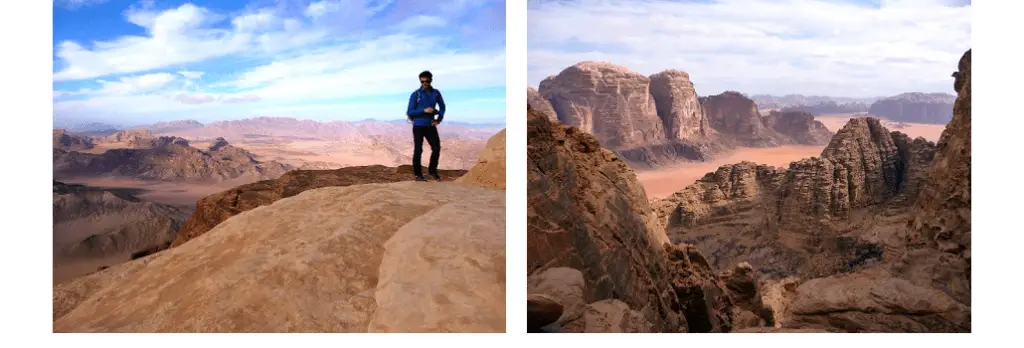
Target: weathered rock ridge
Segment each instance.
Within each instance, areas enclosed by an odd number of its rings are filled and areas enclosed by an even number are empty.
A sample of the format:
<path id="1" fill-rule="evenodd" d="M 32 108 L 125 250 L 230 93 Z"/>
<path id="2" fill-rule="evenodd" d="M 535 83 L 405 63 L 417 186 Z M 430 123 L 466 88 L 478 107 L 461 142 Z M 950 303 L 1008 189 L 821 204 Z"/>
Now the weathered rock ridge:
<path id="1" fill-rule="evenodd" d="M 732 299 L 726 286 L 699 250 L 691 245 L 670 243 L 648 202 L 643 190 L 631 169 L 610 151 L 600 147 L 595 137 L 574 127 L 564 125 L 532 110 L 528 115 L 528 239 L 529 305 L 533 331 L 560 332 L 729 332 L 734 324 Z"/>
<path id="2" fill-rule="evenodd" d="M 755 102 L 740 93 L 732 91 L 728 91 L 721 94 L 701 98 L 701 103 L 708 115 L 711 127 L 720 133 L 727 136 L 728 141 L 735 142 L 738 146 L 757 147 L 772 147 L 789 144 L 818 145 L 826 145 L 833 134 L 821 122 L 814 120 L 814 116 L 805 112 L 791 111 L 779 112 L 773 111 L 768 115 L 762 117 Z"/>
<path id="3" fill-rule="evenodd" d="M 592 62 L 582 62 L 567 68 L 553 78 L 542 81 L 539 86 L 539 93 L 551 103 L 560 120 L 595 136 L 603 146 L 611 148 L 633 148 L 661 141 L 666 138 L 661 121 L 658 116 L 655 104 L 650 92 L 650 79 L 623 67 L 608 63 Z"/>
<path id="4" fill-rule="evenodd" d="M 464 174 L 455 181 L 464 182 L 483 187 L 496 189 L 505 190 L 506 166 L 505 128 L 497 134 L 489 139 L 484 148 L 480 153 L 477 164 Z"/>
<path id="5" fill-rule="evenodd" d="M 179 229 L 192 211 L 183 207 L 144 201 L 128 192 L 53 181 L 53 242 L 54 280 L 58 283 L 93 271 L 97 268 L 126 260 L 134 252 L 173 241 Z"/>
<path id="6" fill-rule="evenodd" d="M 873 115 L 900 122 L 943 124 L 950 122 L 953 112 L 953 105 L 957 96 L 941 93 L 915 93 L 902 94 L 876 101 L 869 107 L 868 112 Z"/>
<path id="7" fill-rule="evenodd" d="M 205 197 L 198 201 L 196 211 L 185 223 L 171 247 L 179 246 L 205 233 L 224 221 L 243 212 L 270 204 L 281 199 L 297 195 L 305 191 L 327 187 L 339 187 L 368 184 L 401 182 L 410 180 L 411 166 L 391 167 L 374 165 L 349 167 L 332 170 L 296 170 L 288 172 L 276 179 L 266 180 L 243 185 Z M 438 170 L 443 181 L 452 181 L 463 175 L 466 171 Z"/>
<path id="8" fill-rule="evenodd" d="M 557 115 L 551 103 L 542 96 L 540 94 L 537 90 L 532 87 L 528 87 L 527 92 L 527 104 L 529 108 L 545 115 L 554 120 L 557 120 Z"/>
<path id="9" fill-rule="evenodd" d="M 854 118 L 833 137 L 820 156 L 798 161 L 783 169 L 746 162 L 724 166 L 681 191 L 653 205 L 673 243 L 692 243 L 706 252 L 713 267 L 721 268 L 745 261 L 770 279 L 760 285 L 767 290 L 764 302 L 770 304 L 777 327 L 848 332 L 970 332 L 970 50 L 960 61 L 954 84 L 959 94 L 954 115 L 937 145 L 885 129 L 877 118 Z"/>
<path id="10" fill-rule="evenodd" d="M 677 70 L 668 70 L 650 76 L 650 92 L 655 101 L 656 109 L 665 129 L 667 139 L 682 140 L 687 140 L 699 142 L 707 139 L 713 132 L 705 115 L 697 96 L 694 86 L 689 77 L 688 73 Z"/>
<path id="11" fill-rule="evenodd" d="M 550 115 L 567 125 L 574 126 L 595 136 L 600 144 L 634 166 L 659 166 L 681 161 L 703 161 L 737 146 L 753 146 L 760 147 L 790 144 L 824 145 L 832 134 L 820 123 L 800 113 L 783 113 L 761 118 L 753 101 L 735 92 L 728 92 L 718 96 L 699 98 L 688 73 L 677 70 L 668 70 L 646 77 L 615 64 L 594 62 L 580 62 L 541 82 L 538 93 L 528 88 L 528 108 Z"/>
<path id="12" fill-rule="evenodd" d="M 94 143 L 90 137 L 79 136 L 68 133 L 66 130 L 60 129 L 53 129 L 53 148 L 56 148 L 69 151 L 78 151 L 90 149 L 94 147 Z"/>
<path id="13" fill-rule="evenodd" d="M 250 195 L 236 194 L 230 199 L 246 201 L 247 208 L 211 214 L 204 221 L 213 228 L 188 236 L 188 242 L 54 287 L 54 332 L 505 332 L 505 194 L 489 180 L 466 179 L 461 182 L 424 183 L 411 181 L 369 184 L 398 175 L 407 180 L 409 169 L 375 166 L 332 171 L 293 171 L 279 179 L 260 183 L 263 187 Z M 505 159 L 492 147 L 483 166 L 491 170 Z M 490 145 L 503 146 L 503 132 Z M 463 173 L 443 172 L 451 180 Z"/>
<path id="14" fill-rule="evenodd" d="M 293 167 L 274 161 L 261 162 L 254 159 L 254 155 L 245 150 L 233 146 L 222 140 L 205 150 L 190 146 L 187 140 L 181 138 L 165 136 L 156 137 L 134 134 L 120 139 L 133 145 L 133 148 L 124 148 L 108 150 L 101 154 L 91 154 L 54 148 L 53 153 L 54 177 L 103 176 L 130 177 L 135 179 L 173 181 L 204 182 L 228 180 L 244 176 L 259 180 L 276 178 Z"/>
<path id="15" fill-rule="evenodd" d="M 503 192 L 461 184 L 404 182 L 315 189 L 237 215 L 189 243 L 86 276 L 54 288 L 54 332 L 504 332 L 505 205 Z"/>

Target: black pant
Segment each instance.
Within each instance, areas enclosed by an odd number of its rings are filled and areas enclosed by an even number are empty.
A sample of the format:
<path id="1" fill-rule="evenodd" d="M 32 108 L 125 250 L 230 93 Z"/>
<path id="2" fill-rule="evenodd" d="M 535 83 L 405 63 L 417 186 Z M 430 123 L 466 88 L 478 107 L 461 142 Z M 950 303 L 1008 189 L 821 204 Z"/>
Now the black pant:
<path id="1" fill-rule="evenodd" d="M 414 174 L 417 176 L 422 176 L 421 156 L 423 151 L 423 140 L 426 139 L 431 149 L 431 153 L 428 170 L 428 174 L 437 175 L 437 169 L 441 147 L 438 132 L 436 126 L 413 126 L 414 143 L 413 164 Z"/>

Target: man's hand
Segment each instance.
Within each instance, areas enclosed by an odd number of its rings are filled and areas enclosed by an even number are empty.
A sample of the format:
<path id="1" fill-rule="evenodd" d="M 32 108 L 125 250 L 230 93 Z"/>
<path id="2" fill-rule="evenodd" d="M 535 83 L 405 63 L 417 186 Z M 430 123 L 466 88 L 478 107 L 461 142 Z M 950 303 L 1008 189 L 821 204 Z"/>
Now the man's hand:
<path id="1" fill-rule="evenodd" d="M 424 113 L 434 113 L 435 111 L 436 110 L 432 107 L 428 107 L 424 109 Z"/>
<path id="2" fill-rule="evenodd" d="M 432 125 L 435 126 L 439 125 L 441 122 L 437 120 L 433 120 L 435 121 L 432 121 Z"/>
<path id="3" fill-rule="evenodd" d="M 413 117 L 409 116 L 407 116 L 407 119 L 409 123 L 413 123 Z"/>

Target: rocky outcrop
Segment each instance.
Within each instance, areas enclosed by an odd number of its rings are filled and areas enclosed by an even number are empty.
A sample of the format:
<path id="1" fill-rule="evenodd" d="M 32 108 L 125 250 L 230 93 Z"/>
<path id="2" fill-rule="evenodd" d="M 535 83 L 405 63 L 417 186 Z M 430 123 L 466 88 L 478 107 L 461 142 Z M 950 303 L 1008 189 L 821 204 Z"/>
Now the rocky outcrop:
<path id="1" fill-rule="evenodd" d="M 714 268 L 745 261 L 757 272 L 769 276 L 758 288 L 763 289 L 762 302 L 771 308 L 771 317 L 780 329 L 843 332 L 970 332 L 970 53 L 962 57 L 954 86 L 960 88 L 956 114 L 937 145 L 888 130 L 875 118 L 854 118 L 833 137 L 820 156 L 792 163 L 787 170 L 747 163 L 724 166 L 667 199 L 653 204 L 673 243 L 693 243 L 706 252 Z M 751 307 L 735 286 L 725 279 L 736 308 Z M 753 318 L 740 313 L 733 313 L 734 328 L 753 322 Z M 766 330 L 740 329 L 747 332 Z"/>
<path id="2" fill-rule="evenodd" d="M 137 148 L 112 149 L 100 154 L 91 154 L 53 149 L 54 177 L 103 176 L 130 177 L 135 179 L 150 180 L 195 182 L 210 182 L 227 180 L 244 177 L 260 180 L 275 178 L 291 169 L 291 166 L 274 161 L 259 162 L 249 152 L 226 144 L 226 143 L 203 150 L 190 146 L 185 139 L 174 137 L 136 137 L 126 139 Z"/>
<path id="3" fill-rule="evenodd" d="M 506 164 L 505 130 L 504 129 L 487 141 L 487 144 L 478 157 L 478 163 L 469 171 L 455 180 L 483 187 L 496 189 L 505 190 Z"/>
<path id="4" fill-rule="evenodd" d="M 956 96 L 943 93 L 914 93 L 901 94 L 874 102 L 867 111 L 873 115 L 886 118 L 893 121 L 916 123 L 945 124 L 951 121 L 953 106 Z"/>
<path id="5" fill-rule="evenodd" d="M 707 114 L 711 127 L 718 132 L 727 136 L 726 140 L 735 142 L 739 145 L 751 147 L 771 147 L 789 144 L 814 145 L 826 145 L 833 134 L 820 122 L 815 120 L 813 114 L 797 111 L 771 112 L 766 116 L 762 117 L 754 101 L 737 92 L 728 91 L 719 95 L 709 96 L 700 98 L 701 103 Z"/>
<path id="6" fill-rule="evenodd" d="M 583 62 L 563 70 L 559 75 L 550 77 L 541 82 L 539 95 L 552 105 L 558 120 L 567 125 L 575 126 L 595 136 L 600 144 L 634 166 L 655 167 L 672 164 L 682 160 L 702 161 L 729 148 L 728 144 L 716 141 L 698 102 L 693 87 L 686 72 L 668 71 L 648 78 L 620 66 L 608 63 Z M 543 110 L 544 102 L 528 102 L 530 110 Z"/>
<path id="7" fill-rule="evenodd" d="M 80 151 L 90 149 L 94 147 L 93 141 L 90 137 L 80 136 L 71 134 L 62 129 L 53 129 L 53 148 L 71 151 Z"/>
<path id="8" fill-rule="evenodd" d="M 760 114 L 754 101 L 737 92 L 728 91 L 718 95 L 702 97 L 700 101 L 706 113 L 711 127 L 718 132 L 732 137 L 742 145 L 753 147 L 773 147 L 778 145 L 762 122 Z"/>
<path id="9" fill-rule="evenodd" d="M 896 227 L 902 225 L 895 213 L 878 213 L 881 218 L 867 217 L 858 212 L 866 208 L 905 207 L 915 196 L 935 146 L 923 139 L 910 140 L 903 134 L 886 130 L 875 118 L 859 118 L 852 120 L 833 137 L 821 156 L 794 162 L 786 169 L 746 162 L 721 167 L 684 189 L 652 205 L 674 243 L 693 243 L 707 251 L 714 267 L 722 268 L 746 261 L 772 277 L 817 277 L 852 269 L 880 258 L 881 249 L 896 242 L 891 232 L 864 241 L 861 234 L 873 230 L 862 225 Z"/>
<path id="10" fill-rule="evenodd" d="M 762 299 L 762 295 L 759 290 L 758 276 L 753 268 L 749 263 L 741 262 L 731 270 L 722 273 L 719 277 L 724 283 L 733 302 L 732 329 L 737 330 L 754 327 L 774 326 L 774 316 L 771 308 L 765 305 Z"/>
<path id="11" fill-rule="evenodd" d="M 108 266 L 128 260 L 131 253 L 170 242 L 176 238 L 177 232 L 192 211 L 187 208 L 141 200 L 125 190 L 114 190 L 53 181 L 53 239 L 54 281 L 60 283 L 90 272 L 101 266 Z"/>
<path id="12" fill-rule="evenodd" d="M 807 112 L 780 112 L 772 111 L 766 116 L 762 118 L 763 124 L 768 128 L 781 135 L 782 142 L 806 145 L 827 145 L 834 134 L 821 122 L 815 120 L 813 115 Z"/>
<path id="13" fill-rule="evenodd" d="M 649 89 L 650 81 L 647 77 L 614 64 L 595 62 L 582 62 L 567 68 L 552 78 L 542 81 L 539 86 L 539 93 L 551 103 L 560 121 L 594 135 L 601 145 L 613 149 L 639 147 L 664 140 L 665 134 Z"/>
<path id="14" fill-rule="evenodd" d="M 527 94 L 527 106 L 531 109 L 546 115 L 553 120 L 557 120 L 558 116 L 550 102 L 543 97 L 537 90 L 532 87 L 528 87 Z"/>
<path id="15" fill-rule="evenodd" d="M 315 189 L 236 215 L 189 243 L 83 277 L 54 288 L 54 332 L 503 332 L 505 328 L 505 194 L 501 191 L 448 182 L 431 184 L 404 182 Z"/>
<path id="16" fill-rule="evenodd" d="M 698 141 L 706 140 L 713 132 L 706 117 L 688 73 L 677 70 L 669 70 L 650 76 L 650 92 L 655 101 L 657 113 L 661 120 L 665 130 L 667 139 Z"/>
<path id="17" fill-rule="evenodd" d="M 530 110 L 528 117 L 528 210 L 527 253 L 530 293 L 540 293 L 556 300 L 565 308 L 560 319 L 544 328 L 549 331 L 587 332 L 596 331 L 725 332 L 731 329 L 731 304 L 726 291 L 705 259 L 694 246 L 669 244 L 662 225 L 658 222 L 632 170 L 609 151 L 600 147 L 594 137 L 576 128 L 554 123 L 542 114 Z M 551 276 L 552 271 L 563 275 Z"/>
<path id="18" fill-rule="evenodd" d="M 895 277 L 883 271 L 875 269 L 856 273 L 809 280 L 798 287 L 796 296 L 789 310 L 791 314 L 782 325 L 788 328 L 835 330 L 846 332 L 970 332 L 970 309 L 937 289 L 915 285 L 906 280 Z"/>
<path id="19" fill-rule="evenodd" d="M 909 226 L 913 232 L 908 241 L 911 245 L 926 245 L 942 250 L 948 250 L 967 259 L 969 264 L 971 245 L 971 96 L 971 58 L 969 49 L 959 61 L 959 70 L 954 74 L 958 97 L 955 104 L 953 119 L 947 126 L 939 140 L 933 162 L 925 175 L 921 189 L 915 205 L 915 213 Z"/>
<path id="20" fill-rule="evenodd" d="M 403 166 L 398 168 L 377 165 L 369 166 L 346 167 L 334 170 L 297 170 L 288 172 L 276 179 L 266 180 L 240 186 L 205 197 L 198 201 L 195 213 L 185 223 L 171 247 L 177 247 L 203 234 L 232 217 L 239 214 L 309 190 L 327 187 L 338 187 L 377 183 L 391 183 L 410 180 L 411 166 Z M 439 174 L 444 181 L 453 181 L 467 172 L 457 171 L 439 170 Z"/>
<path id="21" fill-rule="evenodd" d="M 622 67 L 608 63 L 582 62 L 563 70 L 559 75 L 550 77 L 541 82 L 539 93 L 528 88 L 528 109 L 545 112 L 549 102 L 561 123 L 576 127 L 595 136 L 601 145 L 636 167 L 657 167 L 681 161 L 703 161 L 737 146 L 770 147 L 787 144 L 824 145 L 832 134 L 824 125 L 803 113 L 781 113 L 762 118 L 753 101 L 737 92 L 727 92 L 720 95 L 699 98 L 688 73 L 677 70 L 668 70 L 646 77 Z"/>

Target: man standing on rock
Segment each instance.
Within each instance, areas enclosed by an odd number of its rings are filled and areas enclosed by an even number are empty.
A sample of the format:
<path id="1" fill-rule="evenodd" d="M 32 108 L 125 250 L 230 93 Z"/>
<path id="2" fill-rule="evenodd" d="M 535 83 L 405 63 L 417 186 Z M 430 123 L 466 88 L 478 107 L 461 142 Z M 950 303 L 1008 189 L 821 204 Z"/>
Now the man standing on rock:
<path id="1" fill-rule="evenodd" d="M 419 74 L 421 87 L 412 93 L 408 104 L 407 117 L 413 124 L 414 149 L 413 158 L 413 167 L 416 181 L 427 181 L 422 172 L 421 157 L 423 150 L 422 144 L 425 137 L 432 151 L 430 158 L 428 172 L 436 182 L 441 180 L 437 172 L 440 150 L 440 141 L 436 126 L 442 122 L 445 111 L 445 104 L 440 92 L 432 87 L 432 72 L 424 71 Z"/>

